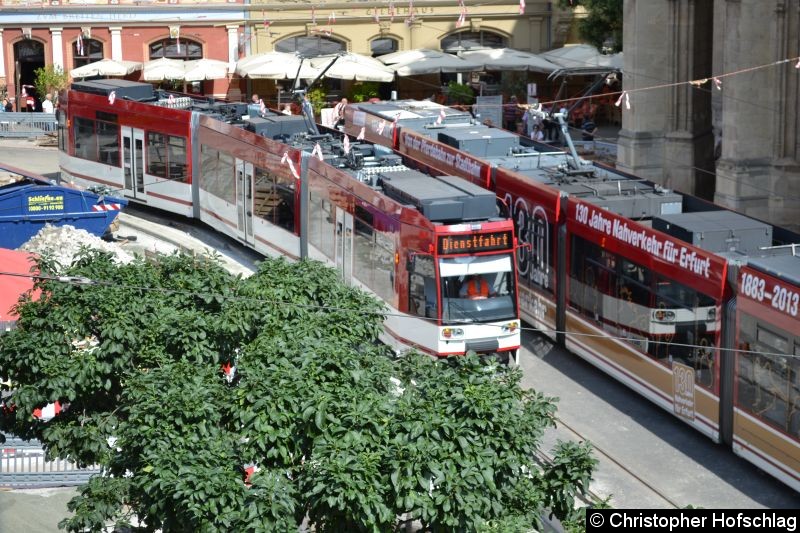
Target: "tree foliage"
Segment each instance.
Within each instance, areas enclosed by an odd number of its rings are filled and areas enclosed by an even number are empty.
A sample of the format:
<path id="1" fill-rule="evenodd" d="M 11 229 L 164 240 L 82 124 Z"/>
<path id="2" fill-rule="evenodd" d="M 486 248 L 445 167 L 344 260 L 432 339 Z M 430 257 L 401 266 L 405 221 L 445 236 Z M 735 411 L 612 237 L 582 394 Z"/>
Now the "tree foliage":
<path id="1" fill-rule="evenodd" d="M 70 77 L 65 73 L 61 67 L 56 65 L 48 65 L 44 67 L 38 68 L 34 71 L 35 77 L 34 85 L 40 98 L 43 99 L 47 93 L 52 93 L 55 99 L 59 91 L 66 88 Z"/>
<path id="2" fill-rule="evenodd" d="M 521 372 L 472 356 L 438 361 L 416 354 L 393 360 L 376 340 L 382 323 L 383 306 L 367 294 L 339 283 L 336 273 L 318 263 L 266 260 L 254 276 L 244 279 L 229 275 L 213 261 L 176 255 L 117 267 L 103 253 L 86 251 L 65 273 L 102 282 L 94 285 L 78 285 L 43 279 L 36 282 L 42 297 L 19 305 L 18 328 L 0 337 L 0 366 L 16 386 L 0 415 L 0 429 L 22 437 L 42 439 L 49 456 L 102 465 L 104 474 L 92 478 L 68 506 L 74 514 L 60 525 L 70 531 L 101 530 L 106 524 L 131 525 L 141 531 L 295 531 L 304 520 L 320 531 L 391 531 L 410 521 L 427 530 L 523 531 L 537 525 L 541 511 L 550 510 L 563 520 L 574 516 L 574 497 L 585 490 L 594 464 L 587 446 L 562 444 L 554 450 L 555 464 L 544 467 L 535 459 L 544 429 L 553 423 L 554 401 L 520 387 Z M 33 410 L 57 399 L 68 408 L 47 423 L 32 417 Z M 45 274 L 59 267 L 42 259 L 40 267 Z M 235 365 L 235 371 L 226 375 L 220 366 Z"/>
<path id="3" fill-rule="evenodd" d="M 623 45 L 623 0 L 559 0 L 559 6 L 564 7 L 572 7 L 583 6 L 586 10 L 587 16 L 579 21 L 578 30 L 582 39 L 602 51 L 605 40 L 610 38 L 613 43 L 610 52 L 621 52 Z"/>

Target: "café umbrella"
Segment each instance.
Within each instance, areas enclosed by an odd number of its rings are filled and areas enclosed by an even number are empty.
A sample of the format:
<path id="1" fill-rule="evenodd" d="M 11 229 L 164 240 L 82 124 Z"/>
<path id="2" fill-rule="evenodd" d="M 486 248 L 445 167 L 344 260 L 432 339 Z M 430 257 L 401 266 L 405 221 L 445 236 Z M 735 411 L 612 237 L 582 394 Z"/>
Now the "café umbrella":
<path id="1" fill-rule="evenodd" d="M 86 64 L 71 70 L 70 74 L 72 78 L 82 78 L 98 76 L 125 76 L 133 72 L 142 68 L 142 63 L 134 61 L 107 59 L 102 60 Z"/>

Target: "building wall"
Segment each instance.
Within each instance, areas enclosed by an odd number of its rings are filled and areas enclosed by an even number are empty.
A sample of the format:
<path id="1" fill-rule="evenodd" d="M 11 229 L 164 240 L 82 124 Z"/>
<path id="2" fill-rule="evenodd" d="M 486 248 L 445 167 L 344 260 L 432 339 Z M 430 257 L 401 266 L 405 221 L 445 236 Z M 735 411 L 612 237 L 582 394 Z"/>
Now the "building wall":
<path id="1" fill-rule="evenodd" d="M 685 192 L 695 193 L 742 212 L 778 224 L 798 227 L 800 208 L 800 135 L 798 119 L 800 92 L 794 61 L 782 61 L 800 55 L 800 4 L 792 0 L 651 0 L 647 2 L 624 0 L 625 90 L 631 90 L 631 110 L 624 110 L 618 157 L 619 167 Z M 722 77 L 721 90 L 715 89 L 710 77 L 761 66 L 767 67 Z M 698 88 L 681 82 L 710 79 Z M 635 92 L 641 88 L 660 86 L 664 88 Z"/>
<path id="2" fill-rule="evenodd" d="M 32 84 L 32 71 L 36 66 L 58 65 L 68 72 L 74 67 L 73 46 L 81 32 L 89 32 L 91 38 L 102 42 L 104 58 L 144 61 L 149 60 L 149 45 L 154 41 L 170 37 L 170 27 L 179 27 L 179 36 L 202 44 L 204 57 L 229 62 L 232 68 L 239 55 L 239 32 L 243 32 L 245 15 L 243 0 L 238 0 L 213 4 L 189 0 L 169 2 L 154 2 L 143 7 L 131 0 L 100 1 L 82 0 L 78 5 L 62 0 L 37 5 L 13 0 L 3 0 L 0 10 L 0 84 L 6 85 L 8 94 L 13 98 L 17 96 L 15 54 L 15 44 L 29 39 L 44 44 L 44 56 L 27 67 L 20 65 L 20 73 L 24 76 L 23 83 Z M 232 81 L 238 88 L 239 80 L 226 80 L 206 81 L 205 92 L 218 96 L 225 96 Z M 138 79 L 140 72 L 128 78 Z"/>

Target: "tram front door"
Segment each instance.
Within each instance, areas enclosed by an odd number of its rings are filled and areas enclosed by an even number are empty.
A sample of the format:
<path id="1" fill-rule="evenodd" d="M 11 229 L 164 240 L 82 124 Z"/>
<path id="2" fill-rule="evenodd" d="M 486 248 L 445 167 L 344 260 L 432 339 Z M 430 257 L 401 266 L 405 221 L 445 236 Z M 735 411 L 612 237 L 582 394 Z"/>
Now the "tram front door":
<path id="1" fill-rule="evenodd" d="M 335 259 L 337 268 L 346 284 L 351 284 L 353 265 L 353 216 L 345 210 L 337 207 L 336 212 Z"/>
<path id="2" fill-rule="evenodd" d="M 237 213 L 237 231 L 239 238 L 250 244 L 254 244 L 253 223 L 253 184 L 254 172 L 252 164 L 241 160 L 237 160 L 236 165 L 236 191 Z"/>
<path id="3" fill-rule="evenodd" d="M 144 134 L 143 130 L 129 127 L 122 127 L 122 165 L 124 189 L 124 195 L 142 201 L 146 200 L 144 184 Z"/>

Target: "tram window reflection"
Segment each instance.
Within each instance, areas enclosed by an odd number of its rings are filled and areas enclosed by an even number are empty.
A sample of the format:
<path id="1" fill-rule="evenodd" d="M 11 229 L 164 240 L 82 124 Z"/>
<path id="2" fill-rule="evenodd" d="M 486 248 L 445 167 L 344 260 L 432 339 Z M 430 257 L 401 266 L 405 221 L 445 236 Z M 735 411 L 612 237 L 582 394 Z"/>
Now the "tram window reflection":
<path id="1" fill-rule="evenodd" d="M 740 312 L 738 324 L 738 344 L 739 349 L 737 369 L 736 402 L 739 407 L 747 411 L 753 416 L 797 438 L 800 434 L 800 361 L 790 355 L 788 348 L 794 345 L 797 353 L 795 337 L 790 332 L 782 331 L 770 324 L 763 324 L 753 316 Z"/>
<path id="2" fill-rule="evenodd" d="M 419 255 L 415 255 L 411 262 L 411 268 L 409 274 L 409 314 L 431 318 L 438 318 L 437 295 L 433 259 L 429 256 Z"/>

